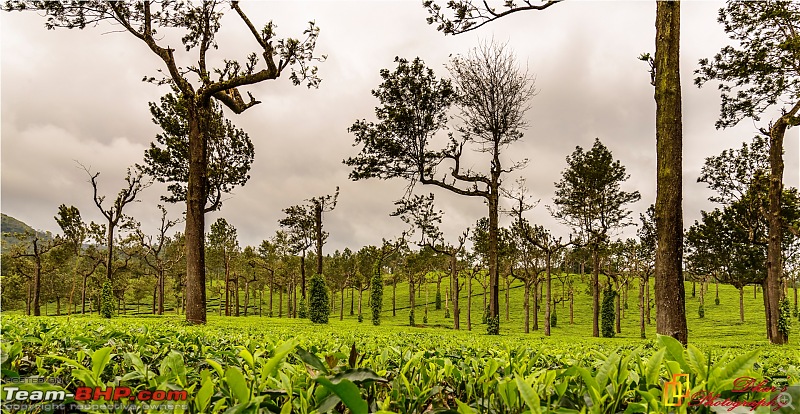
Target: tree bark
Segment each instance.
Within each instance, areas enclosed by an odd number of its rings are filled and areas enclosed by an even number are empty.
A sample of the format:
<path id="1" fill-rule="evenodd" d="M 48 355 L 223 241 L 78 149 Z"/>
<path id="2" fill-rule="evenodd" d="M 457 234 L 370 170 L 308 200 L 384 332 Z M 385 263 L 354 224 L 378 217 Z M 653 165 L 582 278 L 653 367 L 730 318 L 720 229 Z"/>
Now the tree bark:
<path id="1" fill-rule="evenodd" d="M 468 285 L 468 291 L 467 314 L 467 327 L 468 331 L 471 331 L 471 321 L 472 293 L 472 277 L 475 273 L 471 273 L 467 281 Z M 797 290 L 795 287 L 795 308 L 797 303 Z"/>
<path id="2" fill-rule="evenodd" d="M 745 321 L 744 310 L 744 287 L 742 286 L 738 288 L 739 292 L 739 302 L 740 318 L 740 322 L 744 322 Z"/>
<path id="3" fill-rule="evenodd" d="M 539 307 L 539 294 L 538 296 L 539 286 L 540 282 L 536 274 L 536 280 L 533 285 L 534 289 L 533 294 L 534 301 L 533 312 L 533 325 L 532 330 L 537 331 L 539 330 L 539 323 L 538 319 Z"/>
<path id="4" fill-rule="evenodd" d="M 600 309 L 599 294 L 599 253 L 598 251 L 599 247 L 595 244 L 592 248 L 592 259 L 593 263 L 592 276 L 592 302 L 593 306 L 592 308 L 593 330 L 593 337 L 599 337 L 600 333 L 599 328 L 599 313 Z"/>
<path id="5" fill-rule="evenodd" d="M 615 325 L 616 323 L 615 330 L 617 334 L 621 333 L 621 305 L 620 298 L 621 294 L 617 294 L 615 298 L 615 307 L 616 312 Z M 621 292 L 619 281 L 614 281 L 617 292 Z"/>
<path id="6" fill-rule="evenodd" d="M 210 111 L 210 101 L 198 102 L 195 96 L 186 96 L 188 104 L 187 113 L 187 118 L 189 126 L 189 146 L 188 151 L 189 161 L 186 202 L 187 206 L 185 225 L 185 246 L 187 270 L 186 277 L 186 307 L 185 311 L 186 321 L 193 324 L 206 324 L 205 254 L 205 215 L 207 172 L 207 142 L 204 134 L 207 115 Z"/>
<path id="7" fill-rule="evenodd" d="M 645 278 L 641 278 L 639 285 L 639 315 L 640 339 L 646 339 L 645 322 Z"/>
<path id="8" fill-rule="evenodd" d="M 530 292 L 530 284 L 528 279 L 526 279 L 524 285 L 523 307 L 524 327 L 524 333 L 530 333 L 530 308 L 529 304 Z"/>
<path id="9" fill-rule="evenodd" d="M 685 311 L 685 293 L 682 270 L 682 243 L 683 233 L 682 210 L 682 116 L 679 53 L 680 49 L 680 1 L 656 1 L 656 49 L 654 62 L 655 70 L 656 132 L 657 178 L 657 191 L 655 207 L 655 215 L 657 239 L 655 275 L 656 291 L 656 326 L 659 334 L 672 336 L 685 345 L 689 339 Z"/>
<path id="10" fill-rule="evenodd" d="M 457 252 L 453 251 L 451 258 L 451 275 L 450 279 L 452 288 L 451 289 L 453 308 L 453 326 L 455 330 L 460 330 L 460 320 L 459 297 L 459 283 L 457 261 Z"/>
<path id="11" fill-rule="evenodd" d="M 492 184 L 490 187 L 490 194 L 488 200 L 489 218 L 488 241 L 490 298 L 489 299 L 489 318 L 494 320 L 499 327 L 499 281 L 498 254 L 499 219 L 498 215 L 499 201 L 499 179 L 500 171 L 495 171 L 499 166 L 498 150 L 495 150 L 495 159 L 492 166 L 491 177 Z M 499 334 L 499 328 L 497 332 L 487 332 L 490 334 Z M 490 328 L 493 324 L 487 324 Z"/>
<path id="12" fill-rule="evenodd" d="M 551 251 L 547 249 L 546 254 L 546 287 L 545 285 L 546 292 L 545 323 L 545 336 L 550 336 L 551 332 L 551 320 L 550 322 L 552 301 L 551 292 Z"/>
<path id="13" fill-rule="evenodd" d="M 34 316 L 41 316 L 40 305 L 40 300 L 41 278 L 41 260 L 38 254 L 34 259 L 35 266 L 34 273 L 33 294 L 32 298 L 33 306 L 33 312 Z"/>
<path id="14" fill-rule="evenodd" d="M 769 162 L 770 166 L 769 191 L 768 237 L 767 258 L 767 276 L 764 287 L 765 302 L 769 305 L 767 309 L 767 331 L 772 344 L 784 344 L 788 342 L 788 336 L 778 330 L 779 308 L 779 303 L 782 298 L 783 292 L 781 286 L 783 268 L 782 257 L 782 245 L 783 223 L 781 216 L 781 199 L 783 188 L 783 173 L 784 169 L 783 154 L 783 144 L 785 132 L 789 124 L 787 118 L 797 112 L 798 105 L 789 113 L 779 118 L 770 130 Z"/>

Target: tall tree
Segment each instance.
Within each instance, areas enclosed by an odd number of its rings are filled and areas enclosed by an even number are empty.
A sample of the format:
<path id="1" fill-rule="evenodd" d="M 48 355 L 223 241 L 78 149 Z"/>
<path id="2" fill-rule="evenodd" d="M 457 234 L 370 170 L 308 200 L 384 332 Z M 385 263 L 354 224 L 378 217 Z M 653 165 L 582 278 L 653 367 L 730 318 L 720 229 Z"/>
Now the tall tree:
<path id="1" fill-rule="evenodd" d="M 779 303 L 783 296 L 781 285 L 783 267 L 781 245 L 786 224 L 782 221 L 781 210 L 783 187 L 783 145 L 786 129 L 800 124 L 800 26 L 800 4 L 792 1 L 773 1 L 760 2 L 730 1 L 720 11 L 718 21 L 737 46 L 724 46 L 713 59 L 701 59 L 695 82 L 699 87 L 710 81 L 718 81 L 722 100 L 720 117 L 716 124 L 717 128 L 725 128 L 737 125 L 744 117 L 758 121 L 763 114 L 778 109 L 781 114 L 760 132 L 769 137 L 769 235 L 767 253 L 767 277 L 765 283 L 766 322 L 769 339 L 774 344 L 784 344 L 788 342 L 788 334 L 778 329 Z"/>
<path id="2" fill-rule="evenodd" d="M 209 245 L 213 251 L 220 255 L 223 261 L 225 282 L 224 284 L 225 296 L 225 316 L 231 316 L 230 306 L 231 284 L 236 284 L 236 290 L 233 292 L 238 295 L 238 284 L 232 274 L 235 256 L 241 251 L 237 238 L 237 231 L 235 227 L 227 222 L 224 218 L 218 218 L 211 226 L 208 239 Z M 235 315 L 239 316 L 238 305 L 235 311 Z"/>
<path id="3" fill-rule="evenodd" d="M 248 91 L 249 102 L 243 99 L 238 88 L 278 78 L 287 68 L 291 71 L 290 77 L 295 86 L 306 81 L 309 87 L 317 87 L 320 81 L 314 61 L 320 59 L 314 55 L 319 29 L 312 21 L 301 39 L 276 37 L 275 24 L 270 21 L 259 30 L 236 1 L 226 2 L 213 0 L 196 3 L 190 2 L 138 2 L 90 1 L 77 3 L 34 1 L 11 1 L 4 3 L 3 10 L 39 10 L 47 19 L 45 25 L 48 29 L 63 28 L 84 28 L 106 22 L 113 23 L 139 41 L 163 62 L 164 78 L 144 77 L 149 81 L 160 84 L 167 83 L 177 89 L 186 105 L 186 120 L 188 127 L 188 162 L 186 196 L 187 205 L 185 235 L 187 258 L 186 283 L 186 320 L 191 323 L 206 323 L 204 244 L 206 195 L 208 180 L 208 123 L 212 116 L 212 100 L 217 100 L 237 114 L 259 103 Z M 220 29 L 224 4 L 229 5 L 252 36 L 256 47 L 243 63 L 229 59 L 222 60 L 225 65 L 217 69 L 208 66 L 207 52 L 218 49 L 216 35 Z M 196 50 L 196 60 L 180 63 L 175 49 L 169 46 L 170 41 L 178 41 L 170 33 L 180 33 L 180 41 L 188 52 Z"/>
<path id="4" fill-rule="evenodd" d="M 611 231 L 631 224 L 629 217 L 631 212 L 625 205 L 637 201 L 641 198 L 638 191 L 628 192 L 621 190 L 620 185 L 629 178 L 624 167 L 597 138 L 589 151 L 585 151 L 579 145 L 567 159 L 568 166 L 562 173 L 562 179 L 556 183 L 556 191 L 552 211 L 553 217 L 570 226 L 578 233 L 592 253 L 593 336 L 598 337 L 600 333 L 599 328 L 600 297 L 599 275 L 600 259 L 599 252 L 602 246 L 608 242 Z"/>
<path id="5" fill-rule="evenodd" d="M 301 298 L 306 300 L 306 287 L 305 264 L 306 252 L 313 244 L 316 248 L 316 274 L 323 275 L 323 259 L 322 248 L 328 237 L 328 233 L 323 231 L 323 213 L 332 212 L 338 202 L 339 187 L 336 187 L 336 193 L 312 198 L 307 200 L 308 204 L 292 206 L 283 210 L 286 216 L 278 222 L 281 226 L 287 229 L 291 245 L 295 253 L 301 253 Z"/>
<path id="6" fill-rule="evenodd" d="M 656 1 L 656 18 L 655 55 L 652 68 L 654 72 L 652 80 L 656 105 L 656 147 L 657 181 L 655 211 L 656 233 L 657 237 L 655 271 L 656 297 L 656 329 L 659 334 L 672 336 L 685 345 L 689 339 L 685 313 L 685 300 L 682 269 L 683 222 L 682 216 L 682 106 L 680 72 L 680 1 Z"/>
<path id="7" fill-rule="evenodd" d="M 411 62 L 397 58 L 398 68 L 393 72 L 381 70 L 383 82 L 373 94 L 383 104 L 375 110 L 379 123 L 357 121 L 349 130 L 356 135 L 356 145 L 363 144 L 360 155 L 346 160 L 346 164 L 355 168 L 349 176 L 355 180 L 375 177 L 385 179 L 399 177 L 409 181 L 409 188 L 418 183 L 436 186 L 463 196 L 484 198 L 488 206 L 489 232 L 490 317 L 494 322 L 488 325 L 491 334 L 499 334 L 499 275 L 497 257 L 499 226 L 499 202 L 503 174 L 524 166 L 524 161 L 503 166 L 501 155 L 508 146 L 522 138 L 522 131 L 526 126 L 524 115 L 529 107 L 528 101 L 534 95 L 533 78 L 520 68 L 513 54 L 505 46 L 491 43 L 475 48 L 466 55 L 453 58 L 448 67 L 453 80 L 437 80 L 433 72 L 418 58 Z M 457 129 L 460 139 L 452 137 L 445 148 L 433 149 L 431 139 L 446 126 L 448 108 L 457 101 L 462 123 Z M 488 159 L 488 172 L 481 173 L 461 165 L 464 148 L 468 144 Z M 447 163 L 453 163 L 448 174 L 436 176 L 437 170 Z"/>
<path id="8" fill-rule="evenodd" d="M 58 214 L 55 219 L 64 234 L 64 238 L 73 256 L 72 284 L 69 299 L 67 314 L 68 320 L 71 314 L 75 287 L 77 280 L 78 267 L 80 262 L 83 243 L 87 240 L 89 233 L 89 228 L 83 221 L 79 210 L 75 206 L 60 205 Z"/>

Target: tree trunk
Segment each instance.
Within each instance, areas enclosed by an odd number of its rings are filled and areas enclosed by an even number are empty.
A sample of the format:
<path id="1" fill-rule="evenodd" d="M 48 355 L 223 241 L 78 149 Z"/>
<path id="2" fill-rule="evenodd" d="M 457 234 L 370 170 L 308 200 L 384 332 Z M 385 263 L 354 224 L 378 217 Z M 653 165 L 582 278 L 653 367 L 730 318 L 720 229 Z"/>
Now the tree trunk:
<path id="1" fill-rule="evenodd" d="M 545 321 L 545 336 L 550 336 L 551 332 L 551 320 L 550 322 L 552 301 L 551 292 L 551 252 L 547 250 L 546 255 L 546 283 L 545 288 L 546 292 Z"/>
<path id="2" fill-rule="evenodd" d="M 767 317 L 767 331 L 771 342 L 775 344 L 784 344 L 788 342 L 788 335 L 778 330 L 779 308 L 779 303 L 782 298 L 781 284 L 783 267 L 782 262 L 782 241 L 783 225 L 781 217 L 781 200 L 783 188 L 783 173 L 784 169 L 783 154 L 783 144 L 785 132 L 788 126 L 789 117 L 796 113 L 800 104 L 799 102 L 790 112 L 780 117 L 771 128 L 770 133 L 769 160 L 770 166 L 768 232 L 767 265 L 767 276 L 764 288 L 765 303 L 769 303 Z"/>
<path id="3" fill-rule="evenodd" d="M 351 292 L 350 315 L 350 316 L 354 316 L 354 304 L 355 300 L 354 289 L 351 285 L 350 294 Z M 411 285 L 410 283 L 410 287 L 412 287 Z"/>
<path id="4" fill-rule="evenodd" d="M 164 301 L 165 281 L 165 277 L 163 270 L 159 272 L 158 285 L 157 287 L 158 291 L 158 307 L 157 314 L 162 315 L 164 311 Z"/>
<path id="5" fill-rule="evenodd" d="M 342 285 L 340 295 L 340 320 L 343 320 L 344 312 L 344 305 L 345 291 L 345 287 L 346 286 Z"/>
<path id="6" fill-rule="evenodd" d="M 235 305 L 236 307 L 235 312 L 235 316 L 238 317 L 240 316 L 240 296 L 239 281 L 238 276 L 234 275 L 235 279 L 234 278 L 235 296 Z"/>
<path id="7" fill-rule="evenodd" d="M 457 252 L 453 251 L 451 258 L 451 278 L 450 276 L 452 286 L 451 290 L 453 307 L 453 326 L 455 330 L 460 330 L 460 320 L 459 297 L 459 283 L 457 261 Z"/>
<path id="8" fill-rule="evenodd" d="M 529 304 L 530 292 L 530 287 L 529 278 L 526 278 L 524 285 L 523 307 L 524 327 L 524 333 L 530 333 L 530 308 Z"/>
<path id="9" fill-rule="evenodd" d="M 206 324 L 205 259 L 204 255 L 206 186 L 207 182 L 207 143 L 204 133 L 206 129 L 207 115 L 210 111 L 210 102 L 197 102 L 194 96 L 186 96 L 188 104 L 187 115 L 189 127 L 188 152 L 189 159 L 186 202 L 187 206 L 185 225 L 185 246 L 187 270 L 186 275 L 186 289 L 185 293 L 186 305 L 185 315 L 187 322 L 195 324 Z"/>
<path id="10" fill-rule="evenodd" d="M 569 296 L 570 316 L 570 325 L 574 325 L 574 293 L 572 287 L 569 292 Z"/>
<path id="11" fill-rule="evenodd" d="M 506 276 L 505 281 L 505 320 L 508 321 L 510 320 L 510 314 L 509 310 L 510 306 L 510 290 L 511 278 L 508 276 Z"/>
<path id="12" fill-rule="evenodd" d="M 33 290 L 33 296 L 32 300 L 33 304 L 33 312 L 34 316 L 41 316 L 40 305 L 40 299 L 41 277 L 41 262 L 39 256 L 35 257 L 35 262 Z"/>
<path id="13" fill-rule="evenodd" d="M 621 333 L 621 317 L 620 294 L 618 293 L 615 297 L 615 308 L 616 312 L 615 325 L 616 323 L 615 329 L 616 333 Z M 619 281 L 614 281 L 617 292 L 621 292 Z"/>
<path id="14" fill-rule="evenodd" d="M 645 305 L 646 318 L 648 326 L 652 324 L 651 317 L 651 305 L 650 307 L 651 297 L 649 280 L 649 276 L 645 278 Z"/>
<path id="15" fill-rule="evenodd" d="M 153 290 L 152 303 L 152 314 L 155 315 L 157 314 L 157 300 L 158 286 L 156 285 Z"/>
<path id="16" fill-rule="evenodd" d="M 645 278 L 641 278 L 639 285 L 639 315 L 640 339 L 646 339 L 645 322 Z"/>
<path id="17" fill-rule="evenodd" d="M 656 117 L 657 187 L 655 215 L 657 238 L 655 275 L 656 291 L 656 326 L 659 334 L 672 336 L 685 345 L 688 339 L 688 334 L 685 311 L 685 293 L 682 270 L 683 223 L 682 218 L 682 118 L 679 53 L 680 31 L 680 1 L 657 1 L 656 23 L 655 82 Z"/>
<path id="18" fill-rule="evenodd" d="M 300 257 L 301 277 L 301 298 L 306 299 L 306 284 L 305 261 L 305 250 L 303 250 Z"/>
<path id="19" fill-rule="evenodd" d="M 719 284 L 718 280 L 715 279 L 715 303 L 719 304 Z"/>
<path id="20" fill-rule="evenodd" d="M 315 228 L 317 263 L 317 274 L 323 275 L 323 264 L 322 247 L 323 243 L 322 236 L 323 238 L 322 225 L 322 202 L 318 200 L 314 203 L 315 223 Z"/>
<path id="21" fill-rule="evenodd" d="M 757 299 L 757 291 L 758 285 L 754 285 L 753 292 L 754 292 L 753 299 Z"/>
<path id="22" fill-rule="evenodd" d="M 534 300 L 533 309 L 533 325 L 532 330 L 537 331 L 539 330 L 538 316 L 539 308 L 539 296 L 538 294 L 540 281 L 538 279 L 538 274 L 536 280 L 533 286 L 534 287 L 533 296 Z"/>
<path id="23" fill-rule="evenodd" d="M 32 285 L 30 281 L 29 280 L 27 284 L 26 303 L 26 316 L 31 316 L 32 291 Z"/>
<path id="24" fill-rule="evenodd" d="M 392 276 L 392 317 L 396 316 L 396 290 L 397 284 L 396 279 L 394 273 Z"/>
<path id="25" fill-rule="evenodd" d="M 82 292 L 81 296 L 82 300 L 81 313 L 83 316 L 86 312 L 86 304 L 87 296 L 86 298 L 87 288 L 87 283 L 88 275 L 83 275 L 82 288 Z M 28 315 L 30 315 L 29 308 L 28 309 Z"/>
<path id="26" fill-rule="evenodd" d="M 593 329 L 593 337 L 599 337 L 599 312 L 600 308 L 599 299 L 599 255 L 598 251 L 599 247 L 595 244 L 592 248 L 592 259 L 593 263 L 592 276 L 592 293 L 593 305 L 592 309 Z"/>
<path id="27" fill-rule="evenodd" d="M 249 296 L 249 281 L 245 280 L 245 284 L 244 311 L 244 316 L 246 317 L 248 316 Z"/>
<path id="28" fill-rule="evenodd" d="M 488 334 L 499 334 L 499 280 L 498 257 L 498 246 L 499 224 L 498 210 L 499 206 L 499 179 L 500 171 L 495 169 L 500 167 L 497 148 L 495 154 L 491 174 L 492 185 L 490 187 L 490 194 L 487 201 L 489 218 L 488 240 L 489 272 L 490 297 L 489 302 L 489 318 L 495 322 L 487 324 Z M 493 329 L 493 325 L 496 326 L 496 331 Z"/>
<path id="29" fill-rule="evenodd" d="M 743 287 L 739 287 L 739 302 L 740 318 L 740 322 L 744 322 L 745 321 L 744 308 L 744 287 L 742 286 Z"/>
<path id="30" fill-rule="evenodd" d="M 472 274 L 469 275 L 471 276 L 467 279 L 468 289 L 467 315 L 467 327 L 468 331 L 471 331 L 471 311 L 472 295 Z M 797 301 L 797 290 L 795 287 L 795 308 Z"/>
<path id="31" fill-rule="evenodd" d="M 56 301 L 57 305 L 56 312 L 56 316 L 61 316 L 60 295 L 56 295 Z"/>
<path id="32" fill-rule="evenodd" d="M 279 307 L 279 313 L 278 317 L 281 318 L 283 317 L 283 288 L 281 285 L 281 288 L 279 290 L 279 304 L 278 309 Z"/>
<path id="33" fill-rule="evenodd" d="M 231 316 L 230 307 L 230 284 L 229 263 L 226 257 L 224 265 L 225 277 L 225 316 Z"/>

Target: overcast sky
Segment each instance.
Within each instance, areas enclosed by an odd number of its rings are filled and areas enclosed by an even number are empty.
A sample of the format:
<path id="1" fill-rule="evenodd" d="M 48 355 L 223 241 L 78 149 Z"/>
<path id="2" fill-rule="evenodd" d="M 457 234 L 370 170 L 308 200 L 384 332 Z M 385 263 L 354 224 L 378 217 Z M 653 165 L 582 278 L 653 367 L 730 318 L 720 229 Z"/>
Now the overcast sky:
<path id="1" fill-rule="evenodd" d="M 568 155 L 578 146 L 589 148 L 597 136 L 632 175 L 622 189 L 641 191 L 642 200 L 631 206 L 635 217 L 655 201 L 655 106 L 647 68 L 636 56 L 654 49 L 654 1 L 564 2 L 541 12 L 518 13 L 460 36 L 444 36 L 426 23 L 427 13 L 418 1 L 292 1 L 243 3 L 243 7 L 257 26 L 274 19 L 280 35 L 298 36 L 312 18 L 322 28 L 316 52 L 329 58 L 318 66 L 323 81 L 318 90 L 292 86 L 288 76 L 247 88 L 263 103 L 230 118 L 250 135 L 256 150 L 250 181 L 226 200 L 221 211 L 207 215 L 207 226 L 222 215 L 237 228 L 241 245 L 256 245 L 276 232 L 284 208 L 341 187 L 339 206 L 325 217 L 325 229 L 331 233 L 327 250 L 358 247 L 396 236 L 406 227 L 398 218 L 389 217 L 394 201 L 403 195 L 404 181 L 348 181 L 349 169 L 341 161 L 358 153 L 346 129 L 358 119 L 373 120 L 376 101 L 369 92 L 380 83 L 379 69 L 393 67 L 393 57 L 420 57 L 441 76 L 447 75 L 444 65 L 452 54 L 464 54 L 484 40 L 505 41 L 536 78 L 537 95 L 532 101 L 524 138 L 506 150 L 511 159 L 529 158 L 529 167 L 505 179 L 509 184 L 522 175 L 539 204 L 528 217 L 565 236 L 570 230 L 553 220 L 547 211 Z M 147 103 L 156 100 L 169 89 L 141 82 L 143 76 L 157 76 L 162 63 L 139 41 L 107 24 L 80 30 L 47 31 L 36 13 L 0 13 L 0 95 L 2 135 L 2 212 L 43 230 L 58 231 L 54 218 L 59 204 L 76 205 L 87 220 L 101 220 L 86 173 L 76 165 L 77 161 L 100 173 L 100 192 L 112 198 L 121 187 L 126 167 L 142 161 L 143 152 L 159 131 L 150 119 Z M 684 126 L 684 219 L 687 227 L 713 206 L 707 199 L 711 192 L 695 181 L 705 158 L 750 140 L 762 125 L 746 120 L 731 130 L 715 131 L 720 99 L 715 84 L 699 89 L 691 83 L 698 59 L 712 56 L 728 41 L 715 19 L 722 2 L 682 2 L 681 50 Z M 487 213 L 482 200 L 453 196 L 442 190 L 418 187 L 417 193 L 436 192 L 438 208 L 445 212 L 443 230 L 450 240 Z M 254 40 L 232 13 L 224 19 L 215 58 L 241 58 L 256 50 Z M 157 227 L 159 197 L 166 187 L 156 184 L 143 193 L 141 202 L 126 209 L 150 233 Z M 786 185 L 798 186 L 798 127 L 786 136 Z M 183 213 L 182 204 L 168 206 L 173 218 Z M 166 36 L 161 42 L 180 49 L 179 41 Z M 189 55 L 179 54 L 186 66 Z M 634 235 L 634 227 L 620 235 Z"/>

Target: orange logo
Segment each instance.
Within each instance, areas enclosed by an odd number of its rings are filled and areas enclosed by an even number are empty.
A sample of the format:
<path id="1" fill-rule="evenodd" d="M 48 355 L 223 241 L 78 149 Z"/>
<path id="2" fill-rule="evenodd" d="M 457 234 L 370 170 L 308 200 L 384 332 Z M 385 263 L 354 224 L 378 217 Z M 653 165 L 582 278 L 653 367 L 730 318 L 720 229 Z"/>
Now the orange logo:
<path id="1" fill-rule="evenodd" d="M 682 406 L 685 399 L 689 398 L 691 390 L 689 383 L 689 374 L 673 374 L 672 381 L 666 382 L 664 385 L 663 400 L 663 404 L 668 407 L 675 406 Z"/>

